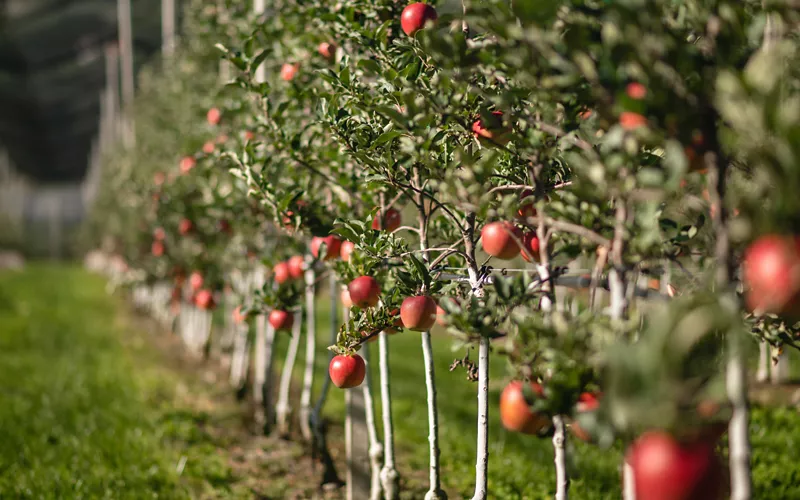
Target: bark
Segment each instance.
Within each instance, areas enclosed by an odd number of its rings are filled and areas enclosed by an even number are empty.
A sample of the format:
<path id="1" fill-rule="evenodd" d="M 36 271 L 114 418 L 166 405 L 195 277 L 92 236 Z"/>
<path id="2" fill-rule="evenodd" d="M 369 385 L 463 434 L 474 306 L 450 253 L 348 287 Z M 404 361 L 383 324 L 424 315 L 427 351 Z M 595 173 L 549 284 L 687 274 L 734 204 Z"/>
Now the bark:
<path id="1" fill-rule="evenodd" d="M 371 473 L 370 500 L 380 500 L 382 492 L 381 480 L 380 476 L 383 458 L 383 445 L 380 441 L 377 430 L 375 418 L 374 404 L 372 396 L 371 369 L 369 361 L 370 355 L 370 345 L 365 345 L 362 350 L 361 354 L 367 365 L 366 376 L 362 387 L 365 411 L 366 422 L 369 440 L 369 449 L 370 467 Z"/>
<path id="2" fill-rule="evenodd" d="M 384 499 L 389 500 L 394 500 L 398 498 L 399 492 L 399 476 L 395 464 L 394 441 L 391 400 L 388 335 L 382 331 L 379 335 L 379 366 L 381 378 L 381 395 L 384 438 L 384 464 L 380 474 L 381 483 L 384 491 Z"/>
<path id="3" fill-rule="evenodd" d="M 315 314 L 315 284 L 316 274 L 309 259 L 307 262 L 306 270 L 304 274 L 305 282 L 306 316 L 306 353 L 303 388 L 301 393 L 300 412 L 300 425 L 303 438 L 310 442 L 313 438 L 313 434 L 311 428 L 311 401 L 314 377 L 314 368 L 316 347 Z"/>
<path id="4" fill-rule="evenodd" d="M 555 455 L 554 461 L 555 463 L 557 484 L 555 500 L 568 500 L 568 494 L 570 483 L 567 469 L 565 444 L 567 439 L 563 417 L 560 415 L 553 416 L 554 434 L 552 439 Z"/>
<path id="5" fill-rule="evenodd" d="M 279 396 L 275 408 L 278 433 L 283 436 L 288 436 L 290 430 L 289 417 L 291 412 L 290 401 L 290 391 L 293 372 L 302 332 L 302 311 L 299 311 L 294 314 L 294 321 L 292 329 L 292 336 L 288 347 L 279 387 Z"/>
<path id="6" fill-rule="evenodd" d="M 489 364 L 489 339 L 485 337 L 481 337 L 479 347 L 478 413 L 477 438 L 476 483 L 475 491 L 472 500 L 486 500 L 488 497 L 488 463 L 489 459 L 488 440 L 488 388 L 489 376 L 488 372 Z"/>

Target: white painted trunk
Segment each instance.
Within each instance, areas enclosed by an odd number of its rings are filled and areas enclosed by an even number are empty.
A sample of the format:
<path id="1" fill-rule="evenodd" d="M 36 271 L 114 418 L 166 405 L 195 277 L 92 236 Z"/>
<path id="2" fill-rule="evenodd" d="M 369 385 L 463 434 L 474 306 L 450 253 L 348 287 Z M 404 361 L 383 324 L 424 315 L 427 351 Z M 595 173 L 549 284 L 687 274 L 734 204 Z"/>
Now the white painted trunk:
<path id="1" fill-rule="evenodd" d="M 301 393 L 300 412 L 300 425 L 303 438 L 310 442 L 313 438 L 310 419 L 311 419 L 311 400 L 313 387 L 316 344 L 315 321 L 315 286 L 316 274 L 312 266 L 312 260 L 307 260 L 306 265 L 307 268 L 304 274 L 305 282 L 306 316 L 306 353 L 303 388 Z"/>
<path id="2" fill-rule="evenodd" d="M 346 411 L 345 420 L 345 440 L 346 462 L 346 474 L 345 478 L 346 488 L 346 500 L 358 500 L 354 498 L 354 471 L 353 448 L 353 429 L 352 414 L 353 412 L 352 397 L 350 390 L 345 390 L 345 407 Z"/>
<path id="3" fill-rule="evenodd" d="M 367 366 L 365 379 L 362 388 L 364 401 L 366 425 L 367 425 L 369 441 L 369 452 L 371 472 L 370 500 L 380 500 L 382 492 L 382 488 L 380 476 L 383 458 L 383 445 L 379 438 L 376 425 L 374 406 L 372 395 L 371 370 L 370 361 L 370 349 L 369 345 L 365 345 L 361 350 L 361 354 L 365 361 Z"/>
<path id="4" fill-rule="evenodd" d="M 438 418 L 437 395 L 434 363 L 430 331 L 421 333 L 423 360 L 425 368 L 429 432 L 429 489 L 425 496 L 425 500 L 439 500 L 447 497 L 441 489 L 440 466 L 440 453 L 438 431 Z"/>
<path id="5" fill-rule="evenodd" d="M 751 496 L 750 457 L 750 448 L 748 422 L 749 418 L 748 411 L 745 363 L 736 339 L 732 338 L 730 342 L 732 346 L 727 365 L 726 376 L 727 391 L 733 408 L 732 416 L 729 425 L 729 463 L 731 479 L 731 500 L 749 500 Z"/>
<path id="6" fill-rule="evenodd" d="M 565 445 L 567 439 L 563 417 L 560 415 L 553 416 L 554 434 L 552 440 L 554 451 L 554 460 L 556 472 L 557 484 L 555 500 L 568 500 L 569 478 L 567 469 Z"/>
<path id="7" fill-rule="evenodd" d="M 488 395 L 489 373 L 489 339 L 481 336 L 479 347 L 479 360 L 478 367 L 479 371 L 478 388 L 477 446 L 476 473 L 476 479 L 475 492 L 471 500 L 486 500 L 488 496 L 488 463 L 489 459 L 488 440 Z"/>
<path id="8" fill-rule="evenodd" d="M 395 462 L 393 427 L 390 384 L 389 351 L 389 341 L 387 333 L 382 331 L 379 335 L 379 366 L 381 378 L 381 393 L 384 439 L 384 464 L 380 475 L 385 500 L 395 500 L 399 493 L 399 475 L 396 469 Z"/>
<path id="9" fill-rule="evenodd" d="M 299 311 L 294 314 L 294 323 L 292 329 L 292 336 L 288 347 L 280 381 L 278 399 L 275 407 L 278 432 L 282 435 L 289 435 L 289 418 L 291 413 L 290 400 L 290 393 L 291 383 L 295 362 L 299 347 L 302 330 L 302 312 Z"/>
<path id="10" fill-rule="evenodd" d="M 760 383 L 766 382 L 769 378 L 770 355 L 769 350 L 769 343 L 762 341 L 759 344 L 759 360 L 756 375 L 756 381 Z"/>
<path id="11" fill-rule="evenodd" d="M 256 332 L 253 351 L 254 363 L 253 390 L 253 401 L 255 408 L 254 418 L 257 429 L 262 430 L 266 423 L 265 398 L 265 384 L 267 360 L 266 320 L 266 316 L 262 314 L 255 319 L 256 324 L 255 326 Z"/>

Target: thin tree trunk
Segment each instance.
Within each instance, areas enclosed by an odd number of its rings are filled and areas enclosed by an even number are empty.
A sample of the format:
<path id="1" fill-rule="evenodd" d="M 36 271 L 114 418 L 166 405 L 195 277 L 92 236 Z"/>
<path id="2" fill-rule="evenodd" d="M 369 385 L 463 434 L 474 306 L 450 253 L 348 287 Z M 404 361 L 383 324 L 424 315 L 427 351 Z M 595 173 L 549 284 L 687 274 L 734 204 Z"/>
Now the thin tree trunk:
<path id="1" fill-rule="evenodd" d="M 570 483 L 567 469 L 565 444 L 567 439 L 563 417 L 560 415 L 553 416 L 554 434 L 552 440 L 555 453 L 554 461 L 556 470 L 557 486 L 555 500 L 568 500 L 568 494 Z"/>
<path id="2" fill-rule="evenodd" d="M 760 383 L 766 382 L 769 378 L 770 372 L 770 355 L 769 351 L 770 349 L 769 344 L 765 341 L 759 341 L 759 360 L 756 375 L 756 381 Z"/>
<path id="3" fill-rule="evenodd" d="M 353 412 L 352 395 L 349 390 L 345 390 L 345 407 L 346 411 L 345 422 L 345 441 L 346 463 L 346 475 L 345 479 L 346 489 L 346 500 L 354 500 L 354 488 L 355 482 L 353 448 L 353 427 L 352 416 Z"/>
<path id="4" fill-rule="evenodd" d="M 253 392 L 254 414 L 255 425 L 258 433 L 264 432 L 266 428 L 267 413 L 266 410 L 265 391 L 267 367 L 266 328 L 266 316 L 262 314 L 255 319 L 256 323 L 255 328 L 256 332 L 253 351 L 254 361 L 254 369 Z"/>
<path id="5" fill-rule="evenodd" d="M 380 475 L 385 500 L 395 500 L 399 494 L 399 475 L 395 466 L 394 441 L 391 400 L 388 336 L 386 332 L 380 332 L 379 337 L 379 364 L 381 379 L 381 393 L 384 439 L 384 464 Z"/>
<path id="6" fill-rule="evenodd" d="M 304 439 L 310 442 L 314 439 L 311 427 L 311 401 L 314 377 L 314 370 L 316 346 L 315 317 L 315 286 L 316 274 L 313 268 L 311 260 L 308 259 L 304 276 L 305 280 L 306 316 L 306 354 L 303 389 L 301 394 L 300 421 L 301 432 Z"/>
<path id="7" fill-rule="evenodd" d="M 380 476 L 383 458 L 383 445 L 379 438 L 376 425 L 374 406 L 372 395 L 370 356 L 370 345 L 365 345 L 362 350 L 361 354 L 365 361 L 367 366 L 365 379 L 362 385 L 366 422 L 369 440 L 369 453 L 371 473 L 370 500 L 380 500 L 382 492 L 382 488 Z"/>
<path id="8" fill-rule="evenodd" d="M 290 391 L 294 365 L 299 348 L 300 340 L 302 332 L 302 311 L 299 311 L 294 314 L 294 321 L 292 329 L 292 336 L 288 347 L 279 387 L 279 396 L 275 408 L 278 433 L 283 436 L 288 436 L 289 432 L 289 417 L 291 412 L 290 401 Z"/>
<path id="9" fill-rule="evenodd" d="M 488 371 L 489 365 L 489 339 L 485 337 L 481 337 L 479 347 L 479 364 L 478 397 L 477 440 L 476 481 L 475 492 L 471 500 L 486 500 L 488 497 L 488 462 L 489 458 L 488 441 L 488 389 L 489 375 Z"/>

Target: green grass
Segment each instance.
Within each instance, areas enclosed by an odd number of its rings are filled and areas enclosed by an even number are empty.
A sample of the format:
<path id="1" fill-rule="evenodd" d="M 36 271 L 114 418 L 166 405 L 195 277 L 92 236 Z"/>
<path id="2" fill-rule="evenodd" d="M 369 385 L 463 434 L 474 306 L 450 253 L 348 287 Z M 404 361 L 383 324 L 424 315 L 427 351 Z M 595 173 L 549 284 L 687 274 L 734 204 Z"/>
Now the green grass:
<path id="1" fill-rule="evenodd" d="M 290 479 L 287 473 L 308 467 L 295 450 L 270 470 L 256 464 L 246 470 L 249 477 L 238 477 L 230 468 L 232 449 L 254 440 L 223 435 L 214 429 L 241 429 L 237 406 L 218 408 L 213 390 L 224 393 L 230 389 L 198 382 L 201 374 L 174 367 L 175 359 L 151 344 L 158 338 L 144 331 L 146 324 L 133 322 L 120 299 L 106 295 L 103 280 L 72 267 L 35 265 L 20 273 L 0 272 L 0 385 L 3 397 L 0 407 L 0 498 L 252 498 L 255 490 L 268 499 L 290 495 L 292 481 L 309 480 L 310 475 Z M 427 481 L 427 414 L 419 335 L 407 332 L 390 337 L 393 403 L 399 470 L 405 481 L 404 498 L 420 498 Z M 451 373 L 447 367 L 464 353 L 452 352 L 446 336 L 433 336 L 440 406 L 440 430 L 444 487 L 451 498 L 470 498 L 474 485 L 476 388 L 461 370 Z M 502 358 L 493 357 L 490 416 L 490 496 L 494 499 L 552 499 L 554 480 L 551 442 L 507 432 L 500 427 L 496 407 L 506 372 Z M 800 471 L 793 462 L 800 449 L 800 416 L 795 408 L 753 409 L 752 429 L 755 499 L 800 498 Z M 572 497 L 582 499 L 615 499 L 620 497 L 618 469 L 621 459 L 621 449 L 602 450 L 571 440 L 573 463 Z M 332 443 L 340 446 L 345 392 L 333 388 L 324 414 L 333 420 Z M 317 319 L 320 348 L 328 344 L 329 301 L 321 296 Z M 328 364 L 322 349 L 317 351 L 317 391 Z M 280 335 L 277 348 L 279 365 L 289 338 Z M 255 448 L 281 447 L 277 440 L 254 441 Z M 300 353 L 295 373 L 298 382 L 304 352 Z M 176 468 L 183 457 L 186 463 L 180 475 Z M 377 358 L 377 345 L 372 345 L 372 360 Z M 374 381 L 379 380 L 373 363 Z"/>
<path id="2" fill-rule="evenodd" d="M 179 406 L 174 395 L 180 381 L 175 374 L 159 365 L 157 356 L 145 345 L 123 345 L 134 337 L 120 312 L 122 303 L 106 294 L 103 281 L 76 268 L 35 265 L 22 273 L 0 272 L 0 385 L 3 396 L 0 406 L 0 498 L 192 498 L 235 493 L 226 486 L 231 478 L 225 461 L 216 456 L 213 441 L 198 428 L 197 419 L 204 417 Z M 182 455 L 188 460 L 180 477 L 176 469 Z"/>

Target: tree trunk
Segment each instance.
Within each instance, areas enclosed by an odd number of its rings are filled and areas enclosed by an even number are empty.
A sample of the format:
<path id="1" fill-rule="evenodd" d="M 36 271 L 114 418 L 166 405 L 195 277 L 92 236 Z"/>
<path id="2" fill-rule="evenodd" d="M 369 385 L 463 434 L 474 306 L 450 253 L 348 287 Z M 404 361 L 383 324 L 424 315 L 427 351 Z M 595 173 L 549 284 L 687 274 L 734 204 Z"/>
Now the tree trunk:
<path id="1" fill-rule="evenodd" d="M 395 500 L 399 494 L 399 475 L 395 466 L 394 442 L 390 385 L 390 379 L 388 335 L 382 331 L 379 335 L 379 364 L 381 379 L 381 394 L 384 435 L 384 465 L 380 474 L 385 500 Z"/>
<path id="2" fill-rule="evenodd" d="M 288 436 L 290 431 L 289 418 L 291 413 L 290 398 L 290 389 L 294 366 L 299 347 L 302 330 L 302 311 L 294 312 L 294 321 L 292 329 L 292 336 L 288 347 L 279 387 L 279 396 L 275 407 L 276 413 L 277 430 L 280 435 L 284 436 Z"/>
<path id="3" fill-rule="evenodd" d="M 565 446 L 567 437 L 566 434 L 564 421 L 562 415 L 557 415 L 553 417 L 554 433 L 552 440 L 554 449 L 554 459 L 556 471 L 557 484 L 555 500 L 568 500 L 568 494 L 570 483 L 567 468 Z"/>
<path id="4" fill-rule="evenodd" d="M 306 354 L 303 389 L 301 394 L 300 421 L 300 427 L 303 438 L 310 442 L 313 440 L 313 434 L 311 428 L 311 401 L 314 377 L 314 370 L 316 346 L 315 315 L 315 286 L 316 274 L 312 266 L 312 262 L 309 258 L 306 263 L 307 268 L 304 274 L 305 282 L 306 316 Z"/>

